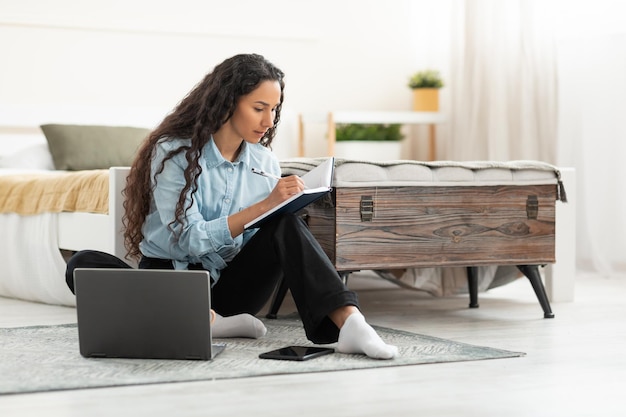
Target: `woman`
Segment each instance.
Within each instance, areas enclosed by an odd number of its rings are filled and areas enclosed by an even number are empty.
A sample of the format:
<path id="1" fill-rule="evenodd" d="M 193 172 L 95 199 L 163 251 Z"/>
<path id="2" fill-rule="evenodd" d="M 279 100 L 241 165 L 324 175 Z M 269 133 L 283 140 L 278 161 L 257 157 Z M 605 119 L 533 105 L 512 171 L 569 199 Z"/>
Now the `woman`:
<path id="1" fill-rule="evenodd" d="M 205 76 L 151 134 L 139 150 L 130 172 L 125 190 L 125 242 L 130 256 L 139 260 L 139 268 L 207 269 L 212 277 L 212 307 L 218 313 L 215 327 L 219 328 L 221 320 L 238 320 L 231 335 L 243 332 L 250 337 L 258 337 L 266 333 L 262 322 L 254 318 L 271 296 L 280 278 L 285 277 L 310 341 L 321 344 L 338 342 L 338 352 L 365 354 L 373 358 L 388 359 L 397 356 L 397 348 L 384 343 L 360 313 L 356 294 L 346 288 L 335 269 L 304 223 L 295 215 L 284 215 L 254 230 L 244 230 L 244 224 L 304 189 L 303 181 L 297 175 L 276 179 L 253 174 L 252 167 L 279 176 L 280 168 L 277 158 L 269 150 L 279 122 L 284 90 L 283 72 L 259 55 L 242 53 L 226 60 Z"/>

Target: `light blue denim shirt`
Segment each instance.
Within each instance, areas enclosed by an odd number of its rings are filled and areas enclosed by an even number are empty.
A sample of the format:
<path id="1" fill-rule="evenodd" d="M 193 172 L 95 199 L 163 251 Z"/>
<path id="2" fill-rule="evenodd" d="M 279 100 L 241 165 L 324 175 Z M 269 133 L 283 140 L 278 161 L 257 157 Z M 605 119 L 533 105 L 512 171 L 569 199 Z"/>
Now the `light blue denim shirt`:
<path id="1" fill-rule="evenodd" d="M 183 152 L 166 162 L 163 171 L 157 176 L 152 198 L 150 210 L 142 229 L 144 238 L 140 245 L 140 250 L 144 256 L 164 259 L 172 259 L 176 269 L 187 269 L 189 263 L 201 263 L 210 273 L 215 283 L 219 278 L 220 272 L 235 256 L 257 230 L 246 230 L 243 234 L 233 238 L 228 228 L 227 217 L 265 198 L 275 186 L 277 180 L 252 173 L 251 169 L 256 168 L 280 176 L 280 166 L 277 158 L 270 150 L 260 145 L 251 145 L 244 142 L 238 159 L 234 162 L 225 160 L 212 140 L 205 145 L 199 162 L 202 172 L 198 180 L 198 187 L 186 216 L 187 222 L 183 225 L 178 241 L 168 227 L 174 218 L 175 207 L 181 191 L 185 184 L 184 169 L 188 165 Z M 189 140 L 178 139 L 173 141 L 159 142 L 151 166 L 153 176 L 167 153 L 172 150 L 189 143 Z M 181 224 L 174 224 L 175 228 L 180 229 Z M 187 203 L 191 200 L 188 194 Z"/>

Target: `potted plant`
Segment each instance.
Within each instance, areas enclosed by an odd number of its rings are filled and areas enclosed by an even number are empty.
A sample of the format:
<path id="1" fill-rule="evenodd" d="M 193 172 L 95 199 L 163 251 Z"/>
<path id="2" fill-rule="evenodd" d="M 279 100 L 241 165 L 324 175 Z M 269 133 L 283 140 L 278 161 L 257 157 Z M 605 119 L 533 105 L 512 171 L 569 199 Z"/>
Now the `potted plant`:
<path id="1" fill-rule="evenodd" d="M 408 85 L 413 91 L 414 96 L 413 101 L 413 111 L 438 111 L 439 107 L 439 89 L 443 87 L 443 81 L 438 71 L 430 69 L 417 72 L 410 77 Z"/>
<path id="2" fill-rule="evenodd" d="M 369 160 L 396 160 L 400 159 L 401 153 L 401 141 L 405 136 L 401 133 L 401 124 L 337 124 L 336 131 L 335 156 L 348 159 Z"/>

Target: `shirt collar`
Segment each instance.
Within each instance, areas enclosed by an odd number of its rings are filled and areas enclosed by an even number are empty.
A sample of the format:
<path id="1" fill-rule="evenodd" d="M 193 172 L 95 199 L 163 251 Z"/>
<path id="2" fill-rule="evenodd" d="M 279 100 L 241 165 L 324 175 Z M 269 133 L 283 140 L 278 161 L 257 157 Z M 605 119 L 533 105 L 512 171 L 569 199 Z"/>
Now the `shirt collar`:
<path id="1" fill-rule="evenodd" d="M 204 151 L 204 157 L 207 163 L 207 167 L 212 168 L 216 167 L 224 163 L 231 163 L 224 159 L 214 142 L 213 137 L 211 139 L 205 146 Z M 243 141 L 241 151 L 237 159 L 233 164 L 240 162 L 244 164 L 246 168 L 250 168 L 250 148 L 247 142 Z"/>

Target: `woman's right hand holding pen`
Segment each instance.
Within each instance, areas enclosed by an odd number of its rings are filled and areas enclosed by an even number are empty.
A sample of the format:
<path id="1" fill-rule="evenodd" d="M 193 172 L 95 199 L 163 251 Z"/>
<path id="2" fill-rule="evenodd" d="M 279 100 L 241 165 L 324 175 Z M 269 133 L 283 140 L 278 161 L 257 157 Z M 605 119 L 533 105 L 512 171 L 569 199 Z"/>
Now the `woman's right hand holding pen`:
<path id="1" fill-rule="evenodd" d="M 298 175 L 290 175 L 292 176 L 283 177 L 279 179 L 274 188 L 268 197 L 268 203 L 273 207 L 279 204 L 304 190 L 305 186 L 303 181 Z"/>
<path id="2" fill-rule="evenodd" d="M 243 233 L 245 224 L 258 216 L 280 204 L 306 188 L 303 181 L 299 176 L 294 175 L 280 178 L 276 178 L 277 182 L 274 188 L 266 198 L 251 206 L 243 210 L 233 214 L 228 217 L 228 224 L 233 238 Z M 269 174 L 263 176 L 269 176 Z"/>
<path id="3" fill-rule="evenodd" d="M 273 203 L 272 207 L 281 203 L 289 198 L 305 189 L 304 181 L 299 176 L 295 175 L 280 177 L 252 167 L 252 173 L 274 179 L 278 182 L 268 197 L 268 201 L 271 205 Z"/>

